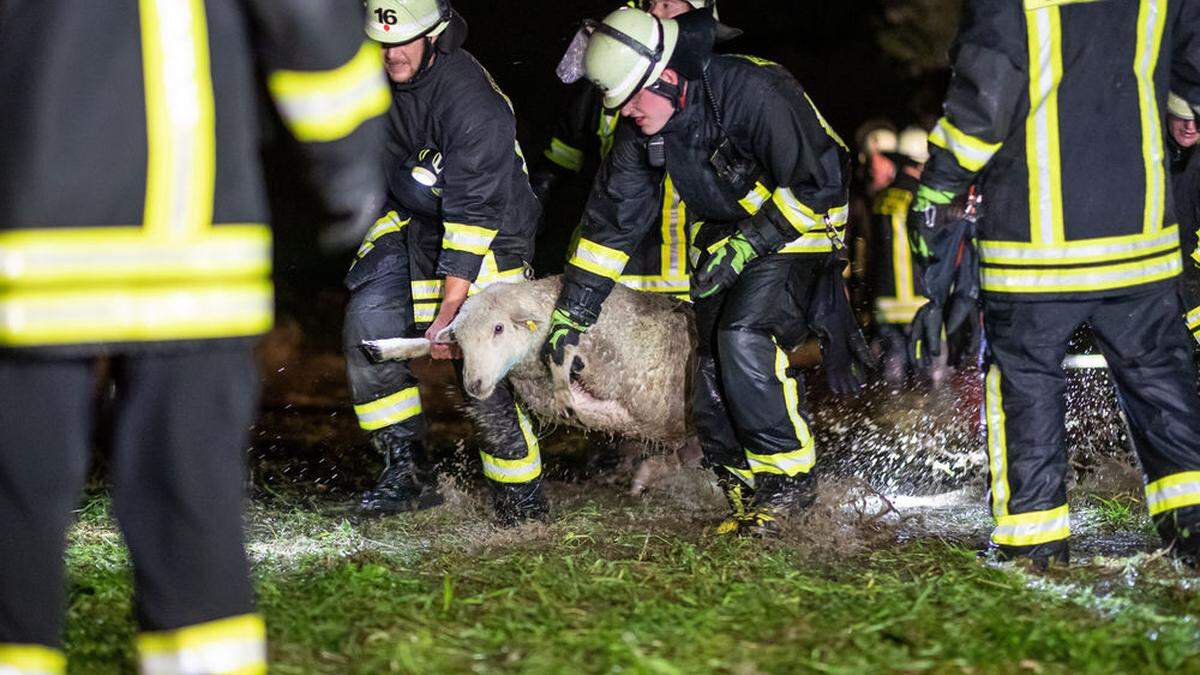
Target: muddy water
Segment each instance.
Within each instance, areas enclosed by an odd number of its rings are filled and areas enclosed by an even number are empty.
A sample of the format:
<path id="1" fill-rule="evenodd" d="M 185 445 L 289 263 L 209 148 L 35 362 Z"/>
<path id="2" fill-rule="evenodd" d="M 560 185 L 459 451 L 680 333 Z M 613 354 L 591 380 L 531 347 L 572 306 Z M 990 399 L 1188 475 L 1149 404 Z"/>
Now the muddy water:
<path id="1" fill-rule="evenodd" d="M 808 371 L 813 426 L 819 453 L 818 474 L 825 480 L 857 480 L 876 499 L 887 499 L 902 518 L 901 538 L 929 537 L 983 541 L 992 524 L 986 509 L 987 464 L 981 420 L 981 379 L 976 371 L 955 374 L 940 386 L 900 391 L 876 384 L 851 400 L 833 397 L 825 388 L 819 371 Z M 350 407 L 342 357 L 331 349 L 306 346 L 299 330 L 285 324 L 263 346 L 264 393 L 262 411 L 252 432 L 249 457 L 255 494 L 261 498 L 311 499 L 348 505 L 361 490 L 372 485 L 383 464 L 359 429 Z M 1154 539 L 1145 533 L 1107 533 L 1089 506 L 1095 497 L 1138 493 L 1139 482 L 1110 386 L 1103 371 L 1082 371 L 1069 373 L 1067 435 L 1072 461 L 1073 528 L 1081 534 L 1081 554 L 1117 554 L 1147 546 Z M 441 475 L 450 476 L 467 490 L 480 490 L 476 440 L 462 413 L 451 367 L 423 359 L 414 363 L 430 428 L 429 462 Z M 556 429 L 542 440 L 547 477 L 552 481 L 578 483 L 585 490 L 625 492 L 631 464 L 609 440 Z M 679 489 L 679 481 L 704 482 L 693 458 L 656 460 L 645 478 L 649 495 L 671 494 L 682 509 L 693 499 L 697 508 L 710 508 L 711 494 Z"/>

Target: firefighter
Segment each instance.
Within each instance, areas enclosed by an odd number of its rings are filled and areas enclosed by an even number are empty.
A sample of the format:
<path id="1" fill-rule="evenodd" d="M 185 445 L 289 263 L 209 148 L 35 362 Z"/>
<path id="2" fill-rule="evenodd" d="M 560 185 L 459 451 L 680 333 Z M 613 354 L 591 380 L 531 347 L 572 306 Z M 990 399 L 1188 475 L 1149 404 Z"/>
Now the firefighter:
<path id="1" fill-rule="evenodd" d="M 596 166 L 611 148 L 620 113 L 604 109 L 599 91 L 587 82 L 580 82 L 571 89 L 568 106 L 531 176 L 531 184 L 544 205 L 557 185 L 577 175 L 593 176 Z M 638 290 L 669 294 L 687 301 L 689 289 L 686 255 L 686 208 L 668 177 L 664 177 L 661 187 L 662 199 L 659 224 L 637 247 L 618 282 Z M 539 273 L 561 271 L 562 265 L 573 251 L 575 241 L 568 242 L 569 229 L 552 227 L 540 233 L 538 243 Z M 711 7 L 715 17 L 715 0 L 646 0 L 640 4 L 643 10 L 661 19 L 672 19 L 689 11 Z M 718 24 L 717 41 L 727 41 L 737 37 L 742 31 Z M 627 6 L 639 4 L 631 1 Z"/>
<path id="2" fill-rule="evenodd" d="M 1178 95 L 1171 93 L 1168 99 L 1167 125 L 1168 129 L 1168 151 L 1170 159 L 1172 189 L 1176 212 L 1180 225 L 1182 255 L 1184 260 L 1184 293 L 1185 305 L 1188 309 L 1186 320 L 1189 330 L 1195 339 L 1200 343 L 1200 271 L 1188 262 L 1196 252 L 1198 231 L 1200 227 L 1200 154 L 1195 149 L 1198 138 L 1196 112 Z"/>
<path id="3" fill-rule="evenodd" d="M 81 0 L 48 3 L 15 0 L 0 6 L 0 128 L 7 140 L 0 168 L 0 535 L 0 673 L 64 673 L 63 638 L 65 534 L 85 479 L 93 427 L 92 392 L 99 388 L 97 358 L 108 357 L 115 390 L 112 473 L 114 510 L 131 553 L 136 591 L 137 653 L 143 673 L 264 673 L 266 653 L 262 618 L 256 613 L 242 537 L 243 456 L 259 390 L 252 343 L 272 325 L 271 242 L 263 165 L 258 153 L 264 121 L 283 119 L 312 190 L 320 193 L 333 238 L 345 238 L 338 228 L 364 230 L 379 185 L 371 158 L 387 96 L 378 49 L 361 40 L 359 11 L 287 0 L 98 3 Z M 255 73 L 262 73 L 274 111 L 267 117 L 255 105 L 261 86 Z"/>
<path id="4" fill-rule="evenodd" d="M 884 380 L 891 387 L 903 386 L 910 368 L 907 356 L 908 327 L 917 311 L 926 302 L 920 276 L 914 268 L 909 247 L 906 222 L 910 204 L 919 182 L 923 165 L 919 158 L 897 152 L 885 154 L 895 176 L 888 187 L 878 192 L 872 205 L 871 227 L 867 237 L 868 253 L 865 269 L 866 285 L 870 293 L 876 334 L 882 357 L 882 372 Z M 944 375 L 944 368 L 936 368 L 930 374 L 935 383 Z"/>
<path id="5" fill-rule="evenodd" d="M 815 455 L 799 374 L 790 369 L 785 351 L 807 335 L 809 303 L 845 226 L 849 153 L 792 76 L 779 65 L 754 57 L 713 55 L 716 22 L 708 12 L 693 12 L 666 21 L 636 9 L 621 9 L 585 29 L 591 32 L 580 66 L 602 91 L 604 107 L 623 116 L 586 206 L 579 244 L 567 267 L 542 357 L 564 367 L 565 349 L 588 330 L 631 255 L 655 223 L 660 203 L 657 187 L 668 175 L 696 221 L 704 221 L 688 234 L 698 267 L 691 281 L 699 331 L 699 363 L 693 412 L 707 463 L 715 469 L 730 501 L 731 515 L 719 530 L 725 532 L 771 533 L 775 517 L 805 499 Z"/>
<path id="6" fill-rule="evenodd" d="M 530 188 L 521 150 L 515 139 L 515 118 L 510 102 L 483 67 L 462 46 L 467 30 L 465 21 L 443 0 L 368 0 L 366 35 L 381 45 L 392 92 L 385 142 L 387 198 L 378 220 L 365 239 L 345 280 L 351 295 L 345 318 L 344 345 L 355 413 L 387 464 L 376 487 L 362 495 L 361 507 L 369 513 L 383 514 L 429 507 L 442 501 L 433 484 L 418 473 L 425 429 L 417 383 L 406 362 L 373 363 L 358 349 L 361 340 L 422 335 L 434 340 L 450 325 L 467 295 L 496 282 L 510 283 L 524 281 L 540 207 Z M 508 434 L 483 439 L 482 461 L 500 520 L 506 524 L 545 514 L 539 448 L 529 418 L 504 385 L 490 399 L 474 403 L 475 412 L 507 421 Z M 452 358 L 450 345 L 437 344 L 432 353 L 434 359 Z"/>
<path id="7" fill-rule="evenodd" d="M 974 182 L 982 198 L 978 229 L 985 330 L 988 347 L 985 395 L 991 506 L 996 524 L 990 540 L 1003 558 L 1026 557 L 1043 564 L 1068 559 L 1069 516 L 1065 490 L 1064 379 L 1061 365 L 1070 335 L 1083 322 L 1090 324 L 1115 381 L 1146 476 L 1147 507 L 1165 541 L 1182 557 L 1200 554 L 1200 401 L 1177 289 L 1180 267 L 1179 228 L 1168 188 L 1162 126 L 1168 80 L 1193 106 L 1200 101 L 1200 2 L 1074 3 L 1057 0 L 1000 3 L 974 0 L 966 4 L 954 51 L 954 71 L 942 117 L 931 135 L 931 153 L 909 218 L 914 249 L 932 270 L 953 263 L 952 247 L 960 240 L 945 224 L 947 204 Z M 936 351 L 945 298 L 930 291 L 930 300 L 913 322 Z M 1128 95 L 1113 96 L 1114 86 Z"/>

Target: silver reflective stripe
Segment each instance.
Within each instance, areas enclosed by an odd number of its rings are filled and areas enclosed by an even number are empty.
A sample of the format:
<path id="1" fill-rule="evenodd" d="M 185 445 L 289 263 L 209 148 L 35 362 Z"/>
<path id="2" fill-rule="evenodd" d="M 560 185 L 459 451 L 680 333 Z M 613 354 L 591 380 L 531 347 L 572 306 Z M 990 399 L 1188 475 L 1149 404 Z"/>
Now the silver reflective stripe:
<path id="1" fill-rule="evenodd" d="M 1200 472 L 1191 472 L 1197 474 L 1196 479 L 1188 482 L 1183 482 L 1163 487 L 1156 487 L 1152 483 L 1147 490 L 1147 506 L 1151 516 L 1174 508 L 1167 503 L 1173 500 L 1189 497 L 1195 497 L 1195 500 L 1187 500 L 1192 504 L 1200 503 Z"/>
<path id="2" fill-rule="evenodd" d="M 395 423 L 414 416 L 421 412 L 421 403 L 418 389 L 413 386 L 399 392 L 401 396 L 397 398 L 385 397 L 386 405 L 369 410 L 370 404 L 355 406 L 360 425 L 367 426 L 386 421 L 390 423 Z"/>
<path id="3" fill-rule="evenodd" d="M 1033 545 L 1059 539 L 1069 530 L 1069 513 L 1063 508 L 1062 513 L 1049 520 L 1038 522 L 1011 522 L 997 525 L 993 532 L 993 539 L 998 543 L 1021 546 L 1028 545 Z"/>
<path id="4" fill-rule="evenodd" d="M 788 475 L 793 475 L 811 468 L 815 462 L 815 452 L 811 447 L 800 453 L 782 453 L 778 455 L 758 455 L 746 452 L 747 461 L 752 471 L 757 472 L 770 472 L 770 469 L 777 469 Z"/>
<path id="5" fill-rule="evenodd" d="M 1057 147 L 1052 147 L 1056 140 L 1051 137 L 1057 130 L 1056 107 L 1052 98 L 1057 86 L 1054 64 L 1055 53 L 1058 48 L 1053 39 L 1053 29 L 1057 16 L 1058 8 L 1050 8 L 1025 14 L 1029 25 L 1032 52 L 1030 59 L 1032 97 L 1034 108 L 1026 131 L 1033 136 L 1034 148 L 1028 160 L 1031 164 L 1030 181 L 1034 186 L 1030 197 L 1037 196 L 1030 204 L 1035 240 L 1042 242 L 1055 241 L 1055 220 L 1057 195 L 1052 178 L 1052 164 L 1058 160 Z"/>
<path id="6" fill-rule="evenodd" d="M 349 88 L 339 91 L 314 91 L 303 94 L 292 94 L 277 97 L 276 101 L 281 113 L 288 122 L 295 123 L 314 122 L 342 117 L 354 113 L 357 108 L 378 95 L 382 84 L 381 74 L 372 72 L 369 77 L 359 77 Z"/>
<path id="7" fill-rule="evenodd" d="M 979 245 L 981 259 L 986 263 L 1000 264 L 1011 261 L 1016 264 L 1023 262 L 1047 264 L 1056 263 L 1067 264 L 1085 262 L 1090 260 L 1107 261 L 1123 258 L 1132 258 L 1150 254 L 1164 249 L 1177 247 L 1179 242 L 1177 225 L 1148 236 L 1139 235 L 1064 242 L 1049 246 L 1042 246 L 992 240 L 980 240 Z"/>

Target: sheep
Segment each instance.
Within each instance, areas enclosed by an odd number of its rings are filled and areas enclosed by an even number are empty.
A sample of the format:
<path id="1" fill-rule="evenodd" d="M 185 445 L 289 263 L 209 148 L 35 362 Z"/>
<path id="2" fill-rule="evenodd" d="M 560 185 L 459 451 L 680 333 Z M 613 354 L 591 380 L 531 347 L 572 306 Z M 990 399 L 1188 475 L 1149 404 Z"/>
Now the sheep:
<path id="1" fill-rule="evenodd" d="M 695 320 L 689 305 L 671 298 L 615 286 L 595 324 L 583 335 L 577 348 L 568 351 L 564 368 L 551 370 L 540 360 L 539 351 L 549 332 L 549 318 L 562 286 L 561 275 L 517 284 L 495 284 L 466 300 L 453 324 L 436 337 L 436 342 L 457 342 L 463 354 L 463 380 L 465 392 L 476 399 L 487 399 L 505 377 L 524 406 L 544 422 L 572 426 L 667 447 L 678 447 L 693 435 L 689 415 L 696 342 Z M 429 353 L 429 342 L 422 338 L 399 338 L 364 342 L 361 347 L 374 360 L 415 358 Z M 582 368 L 569 372 L 575 359 Z"/>

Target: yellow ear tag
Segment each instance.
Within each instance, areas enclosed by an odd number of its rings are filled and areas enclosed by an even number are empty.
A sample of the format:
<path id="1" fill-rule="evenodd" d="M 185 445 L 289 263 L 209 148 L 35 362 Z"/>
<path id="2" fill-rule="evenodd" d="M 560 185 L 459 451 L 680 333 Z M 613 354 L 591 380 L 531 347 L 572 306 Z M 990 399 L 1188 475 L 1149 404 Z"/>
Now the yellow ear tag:
<path id="1" fill-rule="evenodd" d="M 526 325 L 528 329 L 532 332 L 536 331 L 537 325 L 535 321 L 531 320 L 527 320 Z"/>

